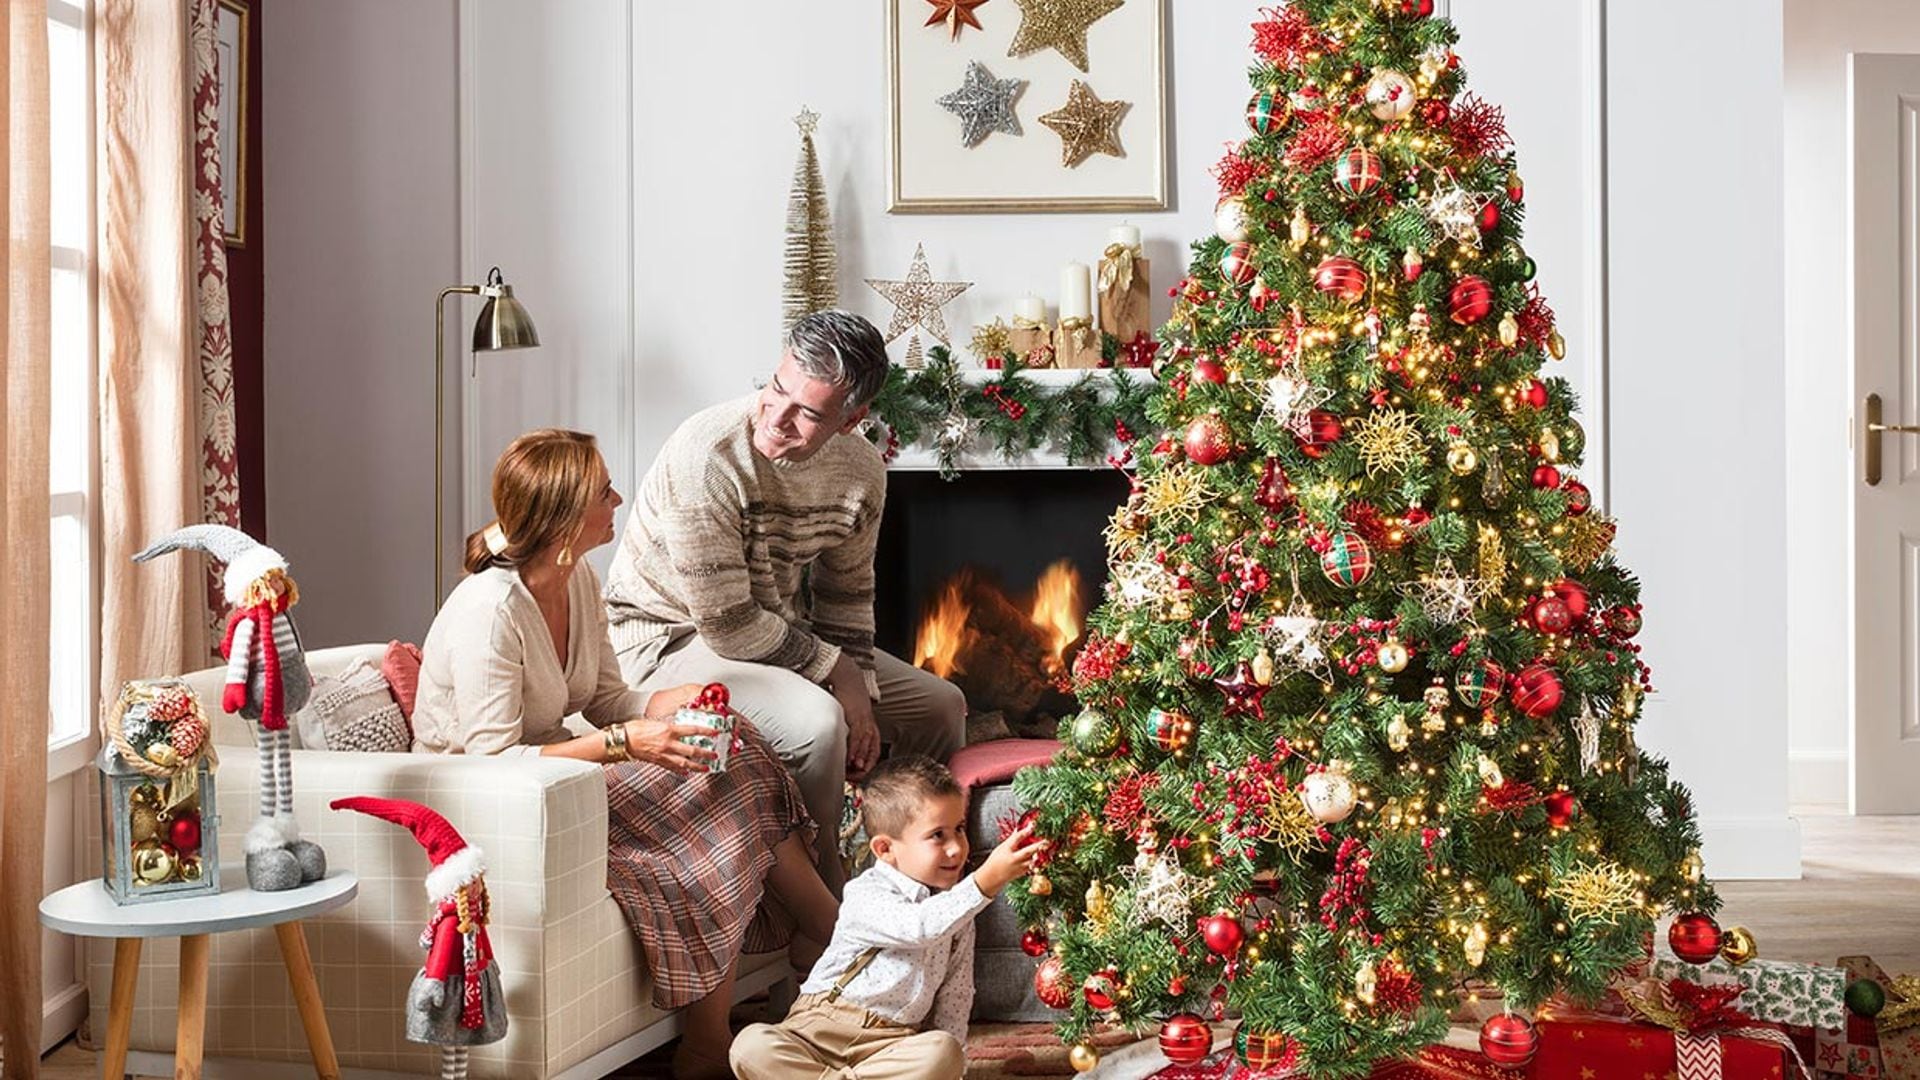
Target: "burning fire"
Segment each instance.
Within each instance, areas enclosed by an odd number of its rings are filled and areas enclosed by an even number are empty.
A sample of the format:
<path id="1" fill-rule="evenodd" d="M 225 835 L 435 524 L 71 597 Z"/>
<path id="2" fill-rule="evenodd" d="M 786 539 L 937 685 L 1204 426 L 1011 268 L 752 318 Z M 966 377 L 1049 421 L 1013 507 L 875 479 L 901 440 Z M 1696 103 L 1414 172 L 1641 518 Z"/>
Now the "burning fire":
<path id="1" fill-rule="evenodd" d="M 963 650 L 976 638 L 976 632 L 967 625 L 971 607 L 965 596 L 965 587 L 970 575 L 963 573 L 945 583 L 931 611 L 923 620 L 918 630 L 913 664 L 944 679 L 962 670 L 958 659 Z"/>
<path id="2" fill-rule="evenodd" d="M 1082 628 L 1081 577 L 1071 561 L 1063 559 L 1052 564 L 1044 571 L 1036 584 L 1030 620 L 1040 629 L 1048 647 L 1048 656 L 1044 662 L 1047 674 L 1057 680 L 1064 673 L 1064 652 L 1080 637 Z"/>

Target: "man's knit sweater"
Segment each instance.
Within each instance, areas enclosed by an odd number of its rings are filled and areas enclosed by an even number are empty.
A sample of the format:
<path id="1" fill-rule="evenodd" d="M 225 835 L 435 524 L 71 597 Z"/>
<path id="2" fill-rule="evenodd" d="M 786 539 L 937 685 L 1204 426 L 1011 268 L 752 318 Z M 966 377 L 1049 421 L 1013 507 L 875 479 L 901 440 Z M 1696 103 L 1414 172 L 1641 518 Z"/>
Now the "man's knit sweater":
<path id="1" fill-rule="evenodd" d="M 797 463 L 769 461 L 754 450 L 751 439 L 758 394 L 711 407 L 689 418 L 670 438 L 641 483 L 605 587 L 612 641 L 627 673 L 649 670 L 666 649 L 695 632 L 721 657 L 790 669 L 815 682 L 823 682 L 844 650 L 864 672 L 870 695 L 879 695 L 873 672 L 874 612 L 874 555 L 885 497 L 886 467 L 874 447 L 862 436 L 836 435 L 810 459 Z"/>

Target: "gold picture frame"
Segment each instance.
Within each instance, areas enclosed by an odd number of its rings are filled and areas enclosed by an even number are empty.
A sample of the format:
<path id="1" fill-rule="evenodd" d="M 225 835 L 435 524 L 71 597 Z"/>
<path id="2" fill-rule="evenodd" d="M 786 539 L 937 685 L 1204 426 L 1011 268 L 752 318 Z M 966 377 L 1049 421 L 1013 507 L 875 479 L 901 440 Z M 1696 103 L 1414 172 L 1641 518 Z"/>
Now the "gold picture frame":
<path id="1" fill-rule="evenodd" d="M 248 105 L 250 6 L 245 0 L 218 0 L 215 12 L 215 69 L 219 84 L 219 132 L 223 208 L 222 235 L 227 247 L 246 247 L 247 162 L 246 157 Z"/>
<path id="2" fill-rule="evenodd" d="M 888 185 L 890 213 L 1062 213 L 1166 210 L 1170 203 L 1166 65 L 1166 0 L 1130 0 L 1088 28 L 1089 69 L 1083 72 L 1052 48 L 1010 58 L 1007 46 L 1018 26 L 1019 9 L 1010 3 L 977 9 L 985 28 L 964 28 L 956 39 L 945 26 L 922 26 L 927 0 L 881 0 L 885 6 L 889 108 Z M 1119 130 L 1126 158 L 1095 155 L 1073 169 L 1062 165 L 1059 138 L 1037 119 L 1062 105 L 1074 80 L 1085 82 L 1104 100 L 1125 99 L 1131 103 Z M 976 147 L 959 146 L 957 119 L 939 106 L 934 98 L 960 84 L 968 62 L 978 60 L 995 76 L 1026 81 L 1015 108 L 1022 135 L 990 134 Z"/>

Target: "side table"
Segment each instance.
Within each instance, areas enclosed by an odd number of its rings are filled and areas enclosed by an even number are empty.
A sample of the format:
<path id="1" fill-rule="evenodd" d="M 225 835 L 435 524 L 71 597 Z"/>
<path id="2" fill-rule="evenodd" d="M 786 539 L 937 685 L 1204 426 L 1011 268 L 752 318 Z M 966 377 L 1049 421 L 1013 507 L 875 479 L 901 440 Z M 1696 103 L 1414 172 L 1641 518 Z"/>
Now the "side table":
<path id="1" fill-rule="evenodd" d="M 333 870 L 326 878 L 293 890 L 259 893 L 247 887 L 242 866 L 223 868 L 220 894 L 128 905 L 116 904 L 98 878 L 50 893 L 40 904 L 40 920 L 47 928 L 78 936 L 115 939 L 115 952 L 106 1047 L 101 1059 L 103 1078 L 121 1080 L 125 1075 L 138 966 L 144 938 L 180 937 L 180 951 L 175 1080 L 197 1080 L 201 1075 L 211 934 L 268 926 L 274 927 L 318 1076 L 323 1080 L 338 1080 L 341 1074 L 300 920 L 344 906 L 357 894 L 357 878 L 351 871 Z"/>

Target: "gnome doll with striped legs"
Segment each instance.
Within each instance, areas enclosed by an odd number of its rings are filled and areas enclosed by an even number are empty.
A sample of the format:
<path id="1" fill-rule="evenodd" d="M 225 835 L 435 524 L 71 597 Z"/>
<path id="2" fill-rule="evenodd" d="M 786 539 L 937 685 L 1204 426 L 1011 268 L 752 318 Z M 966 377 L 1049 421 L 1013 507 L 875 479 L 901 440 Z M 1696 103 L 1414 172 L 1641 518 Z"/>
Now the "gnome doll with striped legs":
<path id="1" fill-rule="evenodd" d="M 258 891 L 284 891 L 326 876 L 326 854 L 317 844 L 301 839 L 293 811 L 289 717 L 305 706 L 313 684 L 289 609 L 298 601 L 298 591 L 282 555 L 235 528 L 214 524 L 198 524 L 179 529 L 133 557 L 137 563 L 180 549 L 198 550 L 227 565 L 223 574 L 224 597 L 233 608 L 220 651 L 229 659 L 222 708 L 256 722 L 258 729 L 260 816 L 246 834 L 246 870 L 249 886 Z"/>
<path id="2" fill-rule="evenodd" d="M 441 1080 L 466 1080 L 470 1046 L 493 1044 L 506 1036 L 508 1024 L 498 963 L 494 960 L 487 932 L 491 906 L 483 877 L 487 869 L 481 849 L 468 843 L 442 815 L 426 806 L 407 800 L 350 796 L 330 802 L 331 808 L 358 811 L 408 828 L 423 847 L 432 866 L 424 881 L 433 911 L 419 941 L 428 956 L 409 989 L 406 1004 L 406 1037 L 412 1041 L 441 1047 Z"/>

